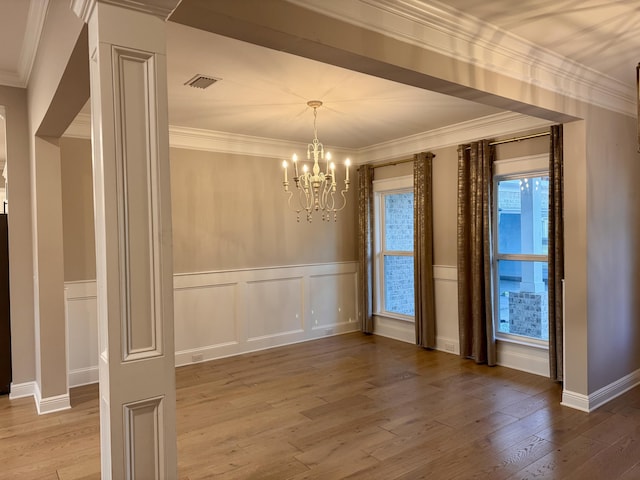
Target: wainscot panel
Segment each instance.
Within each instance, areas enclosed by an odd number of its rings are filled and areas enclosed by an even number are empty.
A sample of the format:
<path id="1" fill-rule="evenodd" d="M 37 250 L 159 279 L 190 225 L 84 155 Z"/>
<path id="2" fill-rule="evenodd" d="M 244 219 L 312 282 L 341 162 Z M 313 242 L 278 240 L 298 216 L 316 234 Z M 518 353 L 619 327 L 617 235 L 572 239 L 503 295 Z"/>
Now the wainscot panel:
<path id="1" fill-rule="evenodd" d="M 313 339 L 324 336 L 345 333 L 358 330 L 356 299 L 357 285 L 357 264 L 353 262 L 179 274 L 174 274 L 174 317 L 176 366 L 184 365 Z M 69 387 L 98 382 L 98 343 L 95 281 L 65 283 L 69 352 Z"/>

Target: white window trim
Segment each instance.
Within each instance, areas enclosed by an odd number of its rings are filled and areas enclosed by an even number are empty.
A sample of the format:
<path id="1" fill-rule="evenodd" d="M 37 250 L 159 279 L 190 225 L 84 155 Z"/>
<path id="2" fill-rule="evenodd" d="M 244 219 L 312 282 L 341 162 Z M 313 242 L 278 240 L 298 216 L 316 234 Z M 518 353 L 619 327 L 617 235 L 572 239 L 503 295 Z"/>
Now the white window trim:
<path id="1" fill-rule="evenodd" d="M 384 255 L 382 247 L 382 230 L 384 223 L 384 209 L 382 204 L 382 200 L 386 194 L 414 192 L 413 175 L 406 175 L 408 176 L 395 177 L 387 179 L 373 180 L 374 204 L 374 283 L 373 314 L 375 315 L 413 323 L 415 321 L 414 317 L 384 310 L 383 301 Z M 394 254 L 403 255 L 403 252 L 394 252 Z"/>
<path id="2" fill-rule="evenodd" d="M 498 181 L 525 176 L 540 175 L 549 175 L 549 154 L 540 154 L 497 161 L 493 162 L 493 191 L 497 192 Z M 500 332 L 498 327 L 499 319 L 499 301 L 496 297 L 498 291 L 497 264 L 496 246 L 492 246 L 491 264 L 492 272 L 492 303 L 494 318 L 494 335 L 497 340 L 522 345 L 544 349 L 548 349 L 548 341 L 525 336 Z M 494 239 L 498 238 L 497 214 L 492 217 L 492 235 Z M 493 199 L 493 211 L 498 212 L 498 199 L 496 194 Z M 530 255 L 532 261 L 539 259 L 540 255 Z M 508 255 L 502 255 L 501 259 L 507 259 Z M 548 255 L 543 257 L 548 259 Z M 518 259 L 522 258 L 520 254 Z"/>

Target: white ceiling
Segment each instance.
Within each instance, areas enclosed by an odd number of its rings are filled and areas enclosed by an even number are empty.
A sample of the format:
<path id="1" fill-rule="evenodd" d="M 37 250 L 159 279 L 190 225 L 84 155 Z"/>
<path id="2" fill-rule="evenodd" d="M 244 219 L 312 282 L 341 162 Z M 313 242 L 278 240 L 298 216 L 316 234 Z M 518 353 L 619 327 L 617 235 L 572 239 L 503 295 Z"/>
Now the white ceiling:
<path id="1" fill-rule="evenodd" d="M 307 100 L 320 99 L 326 104 L 318 110 L 318 137 L 327 145 L 351 148 L 359 148 L 495 113 L 495 109 L 347 70 L 168 22 L 168 75 L 170 124 L 179 126 L 304 142 L 311 140 L 313 119 L 312 112 L 306 105 Z M 600 72 L 601 76 L 632 87 L 635 83 L 635 66 L 640 58 L 640 2 L 636 0 L 519 0 L 447 0 L 447 4 L 412 0 L 412 4 L 454 13 L 459 18 L 490 26 L 506 36 L 513 35 Z M 0 84 L 25 86 L 48 0 L 0 0 Z M 223 79 L 205 91 L 186 86 L 185 82 L 198 73 Z M 381 0 L 366 0 L 372 6 Z"/>
<path id="2" fill-rule="evenodd" d="M 492 24 L 503 30 L 524 38 L 539 46 L 552 51 L 624 83 L 635 83 L 635 67 L 640 60 L 640 0 L 517 0 L 446 0 L 447 5 L 471 16 Z"/>
<path id="3" fill-rule="evenodd" d="M 195 29 L 170 22 L 168 26 L 167 56 L 170 124 L 175 125 L 285 140 L 309 142 L 313 137 L 313 110 L 306 104 L 308 100 L 322 100 L 324 104 L 318 110 L 317 118 L 318 138 L 328 144 L 345 148 L 360 148 L 498 112 L 497 109 L 412 87 Z M 223 79 L 203 91 L 183 84 L 197 73 Z"/>

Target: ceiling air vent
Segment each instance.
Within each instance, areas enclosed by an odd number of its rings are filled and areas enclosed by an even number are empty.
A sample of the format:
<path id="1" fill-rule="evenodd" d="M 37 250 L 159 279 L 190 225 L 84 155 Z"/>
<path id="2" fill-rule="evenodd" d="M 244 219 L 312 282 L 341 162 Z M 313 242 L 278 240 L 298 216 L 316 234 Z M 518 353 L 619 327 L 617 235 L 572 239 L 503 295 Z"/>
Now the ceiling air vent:
<path id="1" fill-rule="evenodd" d="M 206 76 L 201 74 L 197 74 L 189 80 L 184 84 L 196 88 L 203 89 L 207 88 L 221 79 L 216 77 Z"/>

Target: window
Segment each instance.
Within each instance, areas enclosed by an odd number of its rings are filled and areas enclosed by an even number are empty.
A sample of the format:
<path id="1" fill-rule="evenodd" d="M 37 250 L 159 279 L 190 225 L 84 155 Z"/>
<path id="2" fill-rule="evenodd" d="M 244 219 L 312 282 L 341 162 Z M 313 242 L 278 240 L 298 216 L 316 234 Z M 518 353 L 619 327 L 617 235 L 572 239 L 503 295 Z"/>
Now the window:
<path id="1" fill-rule="evenodd" d="M 413 321 L 415 307 L 414 292 L 414 256 L 413 191 L 413 178 L 409 176 L 374 182 L 375 207 L 374 211 L 376 260 L 374 268 L 375 274 L 375 314 Z"/>
<path id="2" fill-rule="evenodd" d="M 496 161 L 495 185 L 493 264 L 495 311 L 497 337 L 523 340 L 529 343 L 544 345 L 548 340 L 548 204 L 549 188 L 547 160 L 544 156 L 544 162 L 528 159 L 522 162 L 510 162 L 502 166 Z"/>

